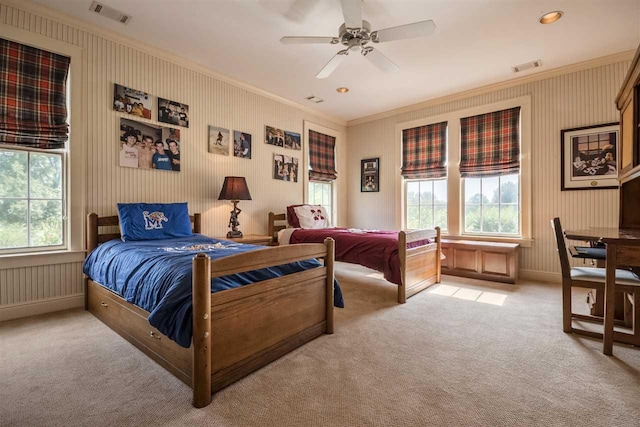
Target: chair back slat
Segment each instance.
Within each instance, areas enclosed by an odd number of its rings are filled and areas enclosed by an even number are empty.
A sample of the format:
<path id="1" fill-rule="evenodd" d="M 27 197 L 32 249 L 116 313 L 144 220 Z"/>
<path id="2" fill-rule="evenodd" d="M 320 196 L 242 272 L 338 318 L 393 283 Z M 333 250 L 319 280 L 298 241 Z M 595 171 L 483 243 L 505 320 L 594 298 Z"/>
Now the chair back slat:
<path id="1" fill-rule="evenodd" d="M 551 221 L 551 225 L 554 231 L 561 267 L 562 277 L 566 279 L 571 278 L 571 267 L 570 267 L 564 235 L 560 220 L 560 219 L 556 217 Z"/>

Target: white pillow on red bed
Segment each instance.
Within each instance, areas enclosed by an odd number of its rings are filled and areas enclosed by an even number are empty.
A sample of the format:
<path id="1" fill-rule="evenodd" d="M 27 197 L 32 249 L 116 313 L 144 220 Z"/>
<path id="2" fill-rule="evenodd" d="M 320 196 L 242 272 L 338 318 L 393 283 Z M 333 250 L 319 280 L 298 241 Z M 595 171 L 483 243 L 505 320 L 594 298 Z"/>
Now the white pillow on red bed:
<path id="1" fill-rule="evenodd" d="M 330 228 L 331 226 L 326 210 L 322 206 L 312 205 L 304 205 L 295 207 L 293 207 L 299 222 L 300 228 L 307 229 L 315 229 Z"/>

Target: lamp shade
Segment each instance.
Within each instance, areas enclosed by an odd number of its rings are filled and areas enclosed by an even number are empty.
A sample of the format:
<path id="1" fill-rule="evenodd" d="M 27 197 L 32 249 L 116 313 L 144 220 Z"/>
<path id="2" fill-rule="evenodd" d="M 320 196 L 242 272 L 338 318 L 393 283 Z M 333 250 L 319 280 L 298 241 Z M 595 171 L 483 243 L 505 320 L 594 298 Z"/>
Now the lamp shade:
<path id="1" fill-rule="evenodd" d="M 225 178 L 218 200 L 251 200 L 251 198 L 247 185 L 246 181 L 244 177 L 237 177 L 231 176 Z"/>

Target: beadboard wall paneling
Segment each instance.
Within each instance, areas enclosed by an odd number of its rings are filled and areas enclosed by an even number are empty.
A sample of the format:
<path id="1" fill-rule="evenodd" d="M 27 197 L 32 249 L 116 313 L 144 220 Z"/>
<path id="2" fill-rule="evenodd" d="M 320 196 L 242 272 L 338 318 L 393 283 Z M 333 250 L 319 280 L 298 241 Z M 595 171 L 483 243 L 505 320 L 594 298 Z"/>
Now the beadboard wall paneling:
<path id="1" fill-rule="evenodd" d="M 396 177 L 400 170 L 400 153 L 395 152 L 395 125 L 401 123 L 480 106 L 531 94 L 532 108 L 532 221 L 533 247 L 521 249 L 520 269 L 541 272 L 559 272 L 560 268 L 549 220 L 556 216 L 561 218 L 565 227 L 580 228 L 591 226 L 616 226 L 618 222 L 618 190 L 560 191 L 560 130 L 619 121 L 619 115 L 614 104 L 615 98 L 630 65 L 629 60 L 478 95 L 348 127 L 348 155 L 349 169 L 348 182 L 360 182 L 360 159 L 380 156 L 380 193 L 360 193 L 359 188 L 353 185 L 348 187 L 350 204 L 359 208 L 349 210 L 348 226 L 367 228 L 392 228 L 396 224 L 395 193 L 402 190 L 396 186 Z"/>
<path id="2" fill-rule="evenodd" d="M 306 171 L 302 152 L 267 145 L 264 141 L 265 124 L 302 134 L 305 120 L 336 130 L 338 136 L 337 157 L 346 158 L 346 129 L 344 125 L 213 77 L 188 63 L 181 63 L 147 53 L 142 45 L 138 46 L 132 41 L 126 45 L 97 34 L 5 4 L 0 3 L 0 23 L 81 47 L 86 53 L 83 96 L 86 100 L 86 138 L 73 138 L 73 144 L 86 144 L 86 213 L 95 212 L 99 215 L 115 215 L 117 202 L 161 202 L 188 201 L 191 212 L 203 213 L 203 233 L 212 236 L 224 236 L 227 232 L 231 202 L 217 200 L 225 175 L 245 176 L 253 200 L 240 202 L 240 229 L 246 234 L 266 234 L 268 211 L 283 212 L 286 205 L 303 202 L 303 181 L 300 175 L 297 184 L 272 179 L 273 152 L 296 157 L 300 160 L 300 172 Z M 118 167 L 119 123 L 121 117 L 143 122 L 158 123 L 154 120 L 141 119 L 112 110 L 113 83 L 120 84 L 147 92 L 155 97 L 153 116 L 157 111 L 157 96 L 187 104 L 190 109 L 190 128 L 181 128 L 181 173 Z M 81 277 L 79 264 L 0 270 L 0 306 L 21 303 L 81 292 Z M 207 153 L 208 124 L 252 134 L 252 160 Z M 345 224 L 347 212 L 347 162 L 338 162 L 338 224 Z"/>

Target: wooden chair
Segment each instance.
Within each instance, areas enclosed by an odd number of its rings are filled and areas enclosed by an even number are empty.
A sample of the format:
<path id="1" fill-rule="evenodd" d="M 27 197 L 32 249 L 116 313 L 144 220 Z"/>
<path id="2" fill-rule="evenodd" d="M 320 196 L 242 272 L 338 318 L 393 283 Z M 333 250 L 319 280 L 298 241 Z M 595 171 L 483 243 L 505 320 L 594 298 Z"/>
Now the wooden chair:
<path id="1" fill-rule="evenodd" d="M 640 248 L 635 245 L 630 246 L 616 243 L 609 243 L 606 248 L 607 252 L 606 257 L 607 261 L 606 271 L 604 325 L 603 354 L 612 356 L 613 342 L 618 339 L 619 333 L 614 330 L 614 316 L 616 299 L 615 296 L 616 291 L 625 291 L 625 297 L 630 294 L 633 306 L 632 315 L 633 341 L 630 343 L 636 346 L 640 346 L 640 280 L 637 275 L 638 269 L 635 265 L 633 269 L 635 274 L 629 271 L 623 270 L 626 273 L 632 274 L 633 280 L 628 283 L 624 283 L 620 284 L 618 277 L 620 271 L 617 267 L 621 265 L 627 266 L 630 271 L 629 264 L 634 265 L 638 260 L 637 252 Z M 615 279 L 615 286 L 611 287 L 610 285 Z"/>
<path id="2" fill-rule="evenodd" d="M 603 317 L 572 313 L 572 298 L 571 291 L 573 287 L 578 287 L 601 290 L 605 289 L 606 270 L 602 268 L 584 267 L 570 267 L 568 254 L 564 236 L 559 218 L 555 218 L 551 221 L 555 234 L 562 274 L 562 295 L 563 331 L 567 333 L 574 333 L 594 338 L 602 339 L 604 334 L 575 328 L 571 325 L 573 319 L 599 323 L 604 323 Z M 616 331 L 613 334 L 616 341 L 634 345 L 640 345 L 640 306 L 640 281 L 630 271 L 617 269 L 615 292 L 626 292 L 632 294 L 633 304 L 632 325 L 633 335 Z"/>

